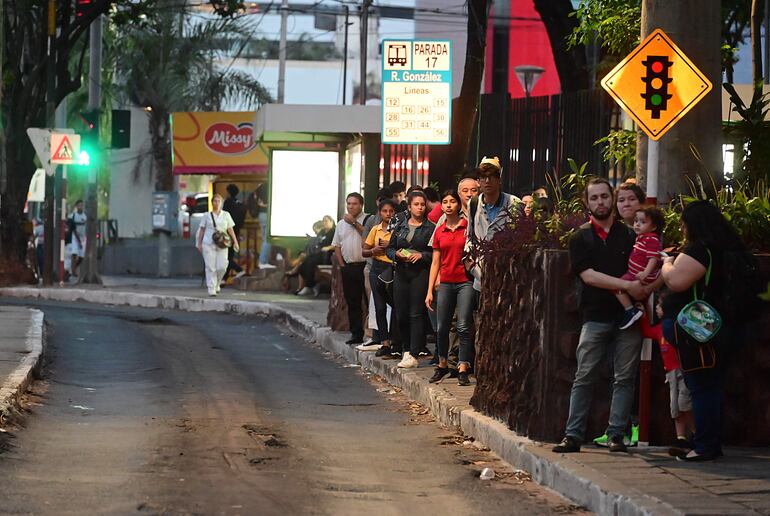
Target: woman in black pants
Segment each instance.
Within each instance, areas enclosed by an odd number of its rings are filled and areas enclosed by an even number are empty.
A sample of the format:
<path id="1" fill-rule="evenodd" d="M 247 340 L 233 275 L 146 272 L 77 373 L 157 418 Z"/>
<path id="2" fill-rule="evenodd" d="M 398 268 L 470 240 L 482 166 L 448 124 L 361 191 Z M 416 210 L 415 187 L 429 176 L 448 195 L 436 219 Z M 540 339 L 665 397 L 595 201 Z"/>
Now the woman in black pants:
<path id="1" fill-rule="evenodd" d="M 386 252 L 387 256 L 395 263 L 394 302 L 401 335 L 404 345 L 403 358 L 397 367 L 410 368 L 418 367 L 417 355 L 425 345 L 424 316 L 424 301 L 427 290 L 432 254 L 432 249 L 428 244 L 436 226 L 426 218 L 426 197 L 422 191 L 413 191 L 408 197 L 409 218 L 394 229 Z"/>

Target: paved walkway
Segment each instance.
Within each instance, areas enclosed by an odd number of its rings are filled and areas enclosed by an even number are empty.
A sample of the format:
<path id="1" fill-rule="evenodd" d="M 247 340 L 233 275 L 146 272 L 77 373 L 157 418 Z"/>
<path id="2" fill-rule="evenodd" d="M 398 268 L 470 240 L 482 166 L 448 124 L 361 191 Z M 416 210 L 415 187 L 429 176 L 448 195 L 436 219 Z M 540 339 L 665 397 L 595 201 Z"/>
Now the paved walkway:
<path id="1" fill-rule="evenodd" d="M 394 361 L 375 358 L 373 353 L 360 353 L 343 343 L 348 335 L 332 332 L 325 327 L 328 299 L 300 298 L 291 295 L 261 292 L 247 292 L 225 289 L 218 298 L 209 298 L 199 280 L 169 280 L 105 277 L 103 287 L 81 286 L 45 289 L 30 288 L 0 289 L 0 295 L 65 299 L 201 311 L 210 310 L 265 314 L 281 318 L 294 329 L 327 349 L 384 377 L 394 387 L 383 387 L 384 391 L 399 389 L 429 408 L 443 424 L 461 427 L 465 433 L 486 445 L 508 462 L 531 473 L 532 478 L 599 514 L 770 514 L 770 450 L 726 448 L 726 457 L 712 463 L 694 464 L 677 462 L 667 455 L 665 449 L 651 447 L 635 449 L 629 454 L 610 454 L 605 450 L 586 447 L 581 454 L 560 455 L 550 452 L 551 444 L 536 443 L 516 435 L 499 422 L 477 413 L 468 406 L 472 387 L 458 387 L 451 379 L 438 385 L 427 384 L 432 371 L 425 361 L 419 369 L 406 371 L 397 370 Z"/>

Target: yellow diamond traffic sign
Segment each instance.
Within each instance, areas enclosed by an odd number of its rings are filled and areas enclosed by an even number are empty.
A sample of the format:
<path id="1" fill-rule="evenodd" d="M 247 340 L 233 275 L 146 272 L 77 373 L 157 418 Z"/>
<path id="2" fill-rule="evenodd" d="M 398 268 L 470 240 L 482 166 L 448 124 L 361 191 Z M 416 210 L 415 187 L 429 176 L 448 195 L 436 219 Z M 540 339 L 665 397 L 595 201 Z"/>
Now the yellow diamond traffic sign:
<path id="1" fill-rule="evenodd" d="M 712 84 L 704 75 L 661 29 L 656 29 L 601 81 L 601 85 L 638 124 L 651 139 L 657 140 L 672 127 L 712 89 Z"/>

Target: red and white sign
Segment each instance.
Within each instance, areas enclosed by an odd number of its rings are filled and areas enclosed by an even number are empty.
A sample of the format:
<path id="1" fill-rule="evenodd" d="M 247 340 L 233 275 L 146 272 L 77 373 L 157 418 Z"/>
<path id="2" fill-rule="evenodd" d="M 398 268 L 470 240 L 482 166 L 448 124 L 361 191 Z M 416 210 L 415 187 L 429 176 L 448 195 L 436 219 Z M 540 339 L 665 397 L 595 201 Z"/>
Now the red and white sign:
<path id="1" fill-rule="evenodd" d="M 80 135 L 60 133 L 51 133 L 51 164 L 69 165 L 77 163 L 80 150 Z"/>
<path id="2" fill-rule="evenodd" d="M 238 155 L 245 154 L 253 150 L 256 145 L 253 135 L 253 126 L 250 122 L 242 123 L 237 126 L 227 122 L 220 122 L 210 125 L 206 131 L 204 140 L 207 147 L 215 153 L 226 155 Z"/>

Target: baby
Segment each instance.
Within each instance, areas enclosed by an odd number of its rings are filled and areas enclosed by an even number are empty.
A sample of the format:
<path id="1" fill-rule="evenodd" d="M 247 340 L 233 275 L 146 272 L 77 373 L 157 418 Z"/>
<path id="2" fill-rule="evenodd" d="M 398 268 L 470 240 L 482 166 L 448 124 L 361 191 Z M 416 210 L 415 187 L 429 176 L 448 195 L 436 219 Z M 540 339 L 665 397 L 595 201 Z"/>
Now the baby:
<path id="1" fill-rule="evenodd" d="M 664 224 L 664 216 L 661 210 L 653 206 L 643 206 L 636 212 L 633 227 L 637 237 L 631 254 L 628 261 L 628 270 L 621 278 L 632 281 L 639 280 L 644 285 L 648 285 L 657 280 L 660 274 L 662 245 L 661 236 Z M 643 314 L 642 310 L 638 307 L 627 293 L 620 291 L 616 295 L 619 302 L 623 305 L 625 312 L 619 328 L 623 330 L 632 326 Z"/>

